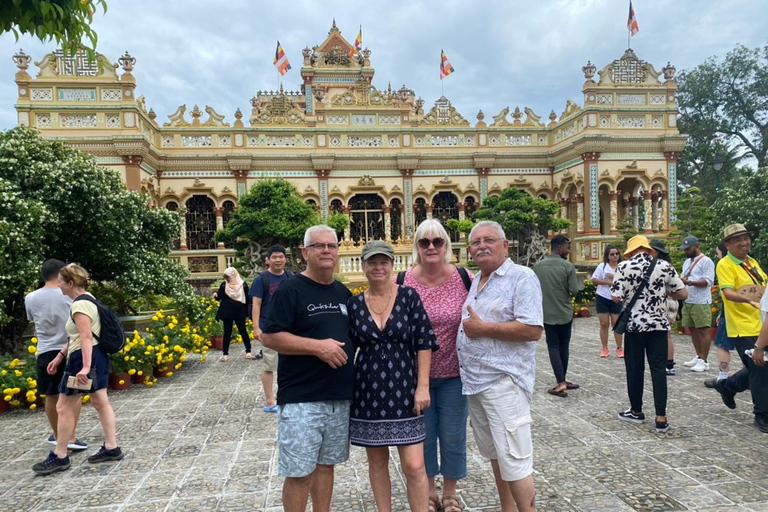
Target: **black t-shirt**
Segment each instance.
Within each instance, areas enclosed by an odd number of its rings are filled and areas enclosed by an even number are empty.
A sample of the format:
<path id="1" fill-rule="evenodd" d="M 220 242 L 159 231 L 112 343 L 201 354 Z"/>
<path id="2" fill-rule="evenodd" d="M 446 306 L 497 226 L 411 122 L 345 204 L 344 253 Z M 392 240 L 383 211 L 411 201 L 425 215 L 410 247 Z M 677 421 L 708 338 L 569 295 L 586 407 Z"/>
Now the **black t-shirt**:
<path id="1" fill-rule="evenodd" d="M 282 283 L 273 297 L 264 332 L 268 334 L 286 332 L 302 337 L 318 339 L 331 338 L 343 343 L 348 359 L 343 367 L 334 369 L 317 357 L 305 355 L 279 355 L 277 404 L 324 401 L 329 400 L 351 400 L 353 396 L 354 378 L 354 347 L 349 335 L 349 317 L 346 306 L 351 293 L 344 285 L 336 281 L 328 285 L 318 283 L 298 273 L 295 277 Z"/>

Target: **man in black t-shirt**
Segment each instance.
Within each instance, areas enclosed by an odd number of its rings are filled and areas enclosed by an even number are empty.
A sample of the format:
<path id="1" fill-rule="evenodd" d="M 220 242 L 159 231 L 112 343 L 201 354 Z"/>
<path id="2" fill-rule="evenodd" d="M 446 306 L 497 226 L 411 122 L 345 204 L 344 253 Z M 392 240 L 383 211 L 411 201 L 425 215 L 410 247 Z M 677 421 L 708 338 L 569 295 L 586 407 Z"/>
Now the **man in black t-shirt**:
<path id="1" fill-rule="evenodd" d="M 320 225 L 307 229 L 304 238 L 303 255 L 307 262 L 307 270 L 281 284 L 273 298 L 262 337 L 263 345 L 278 352 L 278 420 L 279 474 L 285 477 L 282 496 L 285 512 L 304 512 L 311 491 L 314 512 L 329 512 L 333 488 L 334 465 L 346 461 L 349 455 L 349 410 L 353 394 L 354 372 L 353 362 L 354 348 L 349 337 L 349 320 L 346 304 L 351 294 L 345 286 L 334 280 L 333 274 L 338 258 L 338 243 L 335 231 L 328 226 Z"/>

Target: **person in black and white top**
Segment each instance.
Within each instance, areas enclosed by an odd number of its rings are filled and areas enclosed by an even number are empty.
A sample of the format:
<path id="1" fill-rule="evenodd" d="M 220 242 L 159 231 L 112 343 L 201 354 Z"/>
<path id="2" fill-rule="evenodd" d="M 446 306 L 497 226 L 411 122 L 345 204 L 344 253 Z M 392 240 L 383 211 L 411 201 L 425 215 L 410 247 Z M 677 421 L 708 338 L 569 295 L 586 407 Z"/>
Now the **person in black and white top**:
<path id="1" fill-rule="evenodd" d="M 665 366 L 667 358 L 667 332 L 670 327 L 666 305 L 667 294 L 678 300 L 686 300 L 688 293 L 673 267 L 669 263 L 659 260 L 654 262 L 655 252 L 646 236 L 638 235 L 629 240 L 624 256 L 629 259 L 619 265 L 611 289 L 613 301 L 628 304 L 643 281 L 650 265 L 655 262 L 647 285 L 628 314 L 629 319 L 625 335 L 625 361 L 630 408 L 618 414 L 619 419 L 641 424 L 646 420 L 642 410 L 643 385 L 645 365 L 644 356 L 648 359 L 652 381 L 656 416 L 655 421 L 656 431 L 662 433 L 670 430 L 666 415 L 667 385 Z"/>

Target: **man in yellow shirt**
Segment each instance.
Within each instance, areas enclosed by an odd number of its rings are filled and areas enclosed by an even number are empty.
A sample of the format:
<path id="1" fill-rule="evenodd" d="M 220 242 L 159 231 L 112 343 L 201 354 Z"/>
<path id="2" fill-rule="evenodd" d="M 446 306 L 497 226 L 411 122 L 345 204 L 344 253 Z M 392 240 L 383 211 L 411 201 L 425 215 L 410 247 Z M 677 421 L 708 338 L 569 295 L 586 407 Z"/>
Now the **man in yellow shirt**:
<path id="1" fill-rule="evenodd" d="M 751 358 L 745 355 L 745 351 L 754 347 L 762 327 L 759 302 L 752 297 L 737 292 L 744 287 L 766 285 L 766 275 L 757 262 L 749 256 L 751 245 L 751 233 L 741 224 L 732 224 L 724 229 L 724 242 L 729 253 L 717 264 L 717 275 L 723 300 L 728 338 L 734 338 L 737 352 L 745 367 L 727 379 L 718 381 L 714 387 L 720 394 L 725 405 L 733 410 L 736 406 L 734 398 L 736 393 L 750 389 L 754 406 L 755 421 L 761 431 L 768 431 L 768 367 L 757 367 Z"/>

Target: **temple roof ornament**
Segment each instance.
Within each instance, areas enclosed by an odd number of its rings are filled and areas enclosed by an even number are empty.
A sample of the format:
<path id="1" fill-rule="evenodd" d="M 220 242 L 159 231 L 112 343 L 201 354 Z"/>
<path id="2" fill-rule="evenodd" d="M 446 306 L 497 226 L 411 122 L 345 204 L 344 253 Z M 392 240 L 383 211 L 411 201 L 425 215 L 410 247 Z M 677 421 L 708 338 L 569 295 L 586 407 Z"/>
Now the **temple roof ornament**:
<path id="1" fill-rule="evenodd" d="M 510 108 L 506 107 L 500 111 L 497 115 L 493 116 L 493 123 L 489 126 L 493 127 L 510 126 L 511 123 L 507 120 L 506 116 L 508 115 Z"/>
<path id="2" fill-rule="evenodd" d="M 660 74 L 650 63 L 639 59 L 631 49 L 627 49 L 620 59 L 617 59 L 607 65 L 599 72 L 600 78 L 598 84 L 602 86 L 616 84 L 633 84 L 649 86 L 661 85 L 659 78 Z"/>
<path id="3" fill-rule="evenodd" d="M 667 65 L 662 68 L 661 70 L 664 75 L 665 82 L 675 82 L 674 76 L 677 69 L 668 61 Z"/>
<path id="4" fill-rule="evenodd" d="M 478 128 L 487 126 L 485 122 L 484 121 L 485 114 L 480 109 L 476 117 L 477 121 L 476 126 Z"/>
<path id="5" fill-rule="evenodd" d="M 234 114 L 234 116 L 236 120 L 234 124 L 235 127 L 243 127 L 244 125 L 242 121 L 243 114 L 239 108 L 237 108 Z"/>
<path id="6" fill-rule="evenodd" d="M 226 123 L 222 120 L 224 120 L 225 116 L 217 113 L 212 107 L 206 105 L 205 110 L 209 117 L 203 124 L 203 126 L 218 127 L 228 127 L 230 123 Z"/>
<path id="7" fill-rule="evenodd" d="M 131 74 L 132 70 L 133 70 L 136 63 L 136 59 L 130 55 L 128 51 L 126 50 L 125 54 L 118 59 L 118 62 L 126 74 Z"/>
<path id="8" fill-rule="evenodd" d="M 188 123 L 184 117 L 184 114 L 186 110 L 186 105 L 184 104 L 179 106 L 176 111 L 172 114 L 167 116 L 170 121 L 163 124 L 164 127 L 186 127 L 190 126 L 189 121 Z"/>
<path id="9" fill-rule="evenodd" d="M 568 99 L 566 102 L 566 106 L 564 111 L 560 114 L 560 121 L 567 117 L 580 111 L 581 107 L 572 100 Z"/>
<path id="10" fill-rule="evenodd" d="M 435 103 L 431 110 L 426 114 L 419 124 L 422 125 L 441 125 L 464 126 L 469 126 L 469 122 L 459 113 L 456 110 L 448 99 L 442 96 Z"/>
<path id="11" fill-rule="evenodd" d="M 585 79 L 589 81 L 594 82 L 593 78 L 595 74 L 596 70 L 596 67 L 588 60 L 587 64 L 583 67 L 582 66 L 582 70 L 584 74 Z"/>
<path id="12" fill-rule="evenodd" d="M 119 66 L 110 62 L 105 56 L 96 52 L 93 58 L 89 58 L 87 51 L 82 46 L 73 54 L 65 55 L 61 48 L 44 56 L 42 60 L 34 64 L 40 68 L 37 78 L 45 77 L 78 76 L 84 76 L 104 78 L 118 78 L 116 70 Z"/>
<path id="13" fill-rule="evenodd" d="M 201 126 L 200 117 L 202 116 L 202 112 L 196 104 L 190 113 L 193 119 L 191 124 L 193 127 L 197 127 Z"/>
<path id="14" fill-rule="evenodd" d="M 18 53 L 13 55 L 12 60 L 21 71 L 25 71 L 28 69 L 30 61 L 32 60 L 30 56 L 24 53 L 23 49 L 20 49 Z"/>
<path id="15" fill-rule="evenodd" d="M 541 117 L 535 114 L 531 108 L 525 106 L 524 111 L 527 117 L 523 123 L 523 126 L 536 127 L 545 127 L 545 125 L 540 121 Z"/>
<path id="16" fill-rule="evenodd" d="M 546 126 L 550 127 L 555 126 L 557 123 L 557 116 L 554 110 L 551 110 L 551 111 L 548 117 L 550 121 L 550 123 Z"/>
<path id="17" fill-rule="evenodd" d="M 516 107 L 514 113 L 513 111 L 513 116 L 514 120 L 512 124 L 514 125 L 512 126 L 518 127 L 522 126 L 521 117 L 522 119 L 522 114 L 519 108 L 520 107 Z"/>
<path id="18" fill-rule="evenodd" d="M 361 186 L 374 186 L 375 182 L 371 175 L 363 175 L 363 177 L 359 180 L 358 185 Z"/>
<path id="19" fill-rule="evenodd" d="M 252 126 L 257 125 L 290 125 L 303 124 L 305 121 L 305 116 L 299 104 L 296 93 L 285 92 L 281 83 L 278 93 L 259 93 L 258 97 L 252 98 L 251 103 L 253 106 L 250 122 Z"/>

